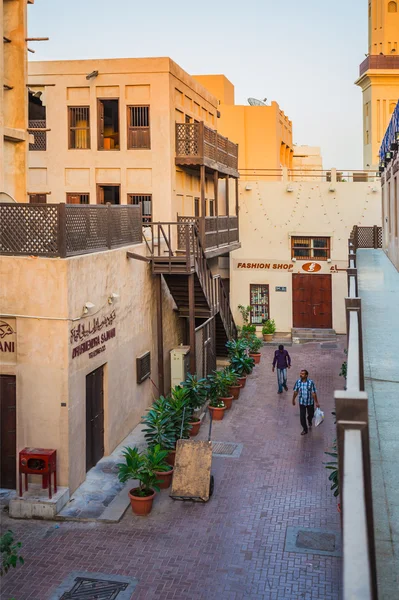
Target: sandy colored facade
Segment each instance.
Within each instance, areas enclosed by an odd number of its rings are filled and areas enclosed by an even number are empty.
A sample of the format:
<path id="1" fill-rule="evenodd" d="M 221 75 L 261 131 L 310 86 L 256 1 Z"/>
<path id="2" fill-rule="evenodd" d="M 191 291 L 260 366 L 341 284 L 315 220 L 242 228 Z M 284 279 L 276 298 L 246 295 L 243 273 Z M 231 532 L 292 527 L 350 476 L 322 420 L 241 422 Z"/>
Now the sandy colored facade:
<path id="1" fill-rule="evenodd" d="M 48 203 L 61 201 L 76 202 L 83 196 L 86 203 L 115 201 L 109 190 L 116 190 L 119 204 L 130 203 L 132 198 L 150 198 L 153 221 L 175 221 L 177 214 L 190 216 L 199 213 L 200 179 L 199 174 L 175 166 L 175 124 L 201 122 L 213 130 L 220 128 L 217 120 L 218 100 L 169 58 L 151 58 L 42 62 L 32 62 L 29 66 L 29 87 L 32 92 L 41 93 L 40 102 L 45 105 L 45 122 L 48 129 L 45 151 L 38 140 L 37 149 L 30 152 L 28 192 L 32 200 L 45 197 Z M 205 187 L 207 216 L 212 213 L 215 196 L 213 179 L 207 173 Z M 111 115 L 106 115 L 102 133 L 100 109 L 103 103 Z M 112 125 L 112 110 L 117 111 L 116 124 L 118 131 L 107 131 Z M 87 75 L 94 72 L 99 74 L 87 79 Z M 101 190 L 106 187 L 105 198 Z"/>
<path id="2" fill-rule="evenodd" d="M 294 149 L 292 138 L 292 123 L 274 100 L 269 106 L 254 106 L 236 105 L 234 98 L 234 85 L 223 75 L 196 75 L 195 79 L 216 96 L 219 102 L 220 117 L 218 128 L 222 134 L 239 144 L 239 169 L 241 178 L 245 179 L 250 171 L 262 169 L 275 170 L 283 167 L 292 168 Z"/>
<path id="3" fill-rule="evenodd" d="M 363 94 L 363 131 L 364 169 L 377 169 L 379 161 L 378 154 L 382 140 L 399 97 L 399 2 L 395 0 L 370 0 L 368 9 L 369 37 L 369 48 L 367 57 L 360 66 L 360 76 L 355 83 L 361 87 Z"/>
<path id="4" fill-rule="evenodd" d="M 2 0 L 0 12 L 0 28 L 3 39 L 0 49 L 0 193 L 4 192 L 14 200 L 23 203 L 26 199 L 27 165 L 27 147 L 29 136 L 27 129 L 28 125 L 27 80 L 27 5 L 34 3 L 28 0 Z"/>
<path id="5" fill-rule="evenodd" d="M 331 182 L 322 181 L 294 182 L 286 176 L 283 182 L 253 181 L 250 186 L 240 182 L 240 232 L 241 248 L 232 255 L 230 261 L 230 300 L 236 322 L 241 324 L 237 305 L 252 305 L 251 321 L 256 324 L 260 334 L 262 321 L 268 318 L 275 319 L 278 332 L 289 332 L 293 328 L 335 329 L 336 333 L 345 333 L 346 329 L 344 304 L 341 299 L 347 295 L 347 241 L 353 225 L 381 225 L 381 188 L 377 178 L 364 182 L 336 182 L 336 173 L 333 169 Z"/>
<path id="6" fill-rule="evenodd" d="M 323 165 L 321 152 L 321 148 L 304 145 L 299 146 L 295 145 L 294 150 L 292 166 L 294 173 L 294 178 L 297 180 L 303 178 L 309 181 L 311 176 L 313 180 L 317 180 L 321 176 L 321 172 L 323 169 Z M 313 175 L 308 172 L 313 172 Z"/>

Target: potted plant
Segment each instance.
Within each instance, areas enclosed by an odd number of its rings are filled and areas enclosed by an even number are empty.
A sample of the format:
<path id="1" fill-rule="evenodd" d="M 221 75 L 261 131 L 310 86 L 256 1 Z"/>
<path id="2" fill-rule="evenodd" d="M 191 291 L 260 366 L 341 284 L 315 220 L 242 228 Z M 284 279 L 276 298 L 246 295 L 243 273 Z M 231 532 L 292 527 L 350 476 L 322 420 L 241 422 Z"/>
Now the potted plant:
<path id="1" fill-rule="evenodd" d="M 240 378 L 244 377 L 252 373 L 255 363 L 253 358 L 249 356 L 233 356 L 230 361 L 231 367 L 232 369 L 237 375 Z"/>
<path id="2" fill-rule="evenodd" d="M 137 448 L 126 447 L 122 454 L 126 462 L 117 464 L 118 470 L 118 478 L 123 484 L 130 479 L 138 480 L 139 486 L 134 488 L 129 491 L 129 497 L 133 513 L 140 516 L 148 515 L 151 511 L 155 492 L 159 490 L 159 482 L 151 461 L 151 456 L 146 452 L 139 452 Z"/>
<path id="3" fill-rule="evenodd" d="M 242 327 L 239 327 L 238 330 L 241 338 L 245 339 L 249 337 L 254 334 L 255 334 L 256 330 L 256 325 L 250 324 L 249 321 L 250 316 L 252 307 L 248 306 L 238 305 L 238 309 L 241 315 L 243 322 Z"/>
<path id="4" fill-rule="evenodd" d="M 262 340 L 259 339 L 256 335 L 252 335 L 248 340 L 249 344 L 249 354 L 254 360 L 255 364 L 259 363 L 261 358 L 261 354 L 259 351 L 263 345 Z"/>
<path id="5" fill-rule="evenodd" d="M 176 442 L 176 428 L 172 417 L 172 413 L 169 399 L 162 396 L 154 402 L 146 414 L 142 419 L 144 426 L 144 436 L 150 448 L 159 444 L 162 450 L 168 450 L 168 457 L 167 461 L 171 461 L 172 467 L 174 463 L 175 446 Z"/>
<path id="6" fill-rule="evenodd" d="M 208 383 L 206 379 L 198 379 L 196 375 L 188 374 L 186 380 L 182 383 L 182 387 L 187 391 L 187 395 L 188 407 L 191 413 L 189 424 L 191 427 L 189 434 L 191 438 L 197 435 L 199 431 L 201 423 L 200 419 L 194 415 L 195 411 L 201 408 L 206 402 L 208 394 Z"/>
<path id="7" fill-rule="evenodd" d="M 265 342 L 271 342 L 273 339 L 273 335 L 276 331 L 276 327 L 274 319 L 268 319 L 263 325 L 262 330 L 262 334 Z"/>
<path id="8" fill-rule="evenodd" d="M 167 489 L 171 484 L 173 476 L 173 466 L 169 465 L 166 461 L 169 451 L 161 449 L 160 445 L 153 446 L 155 447 L 148 448 L 147 455 L 149 461 L 159 481 L 158 484 L 160 489 Z"/>
<path id="9" fill-rule="evenodd" d="M 248 340 L 241 338 L 237 340 L 231 340 L 226 343 L 226 347 L 230 360 L 234 356 L 244 356 L 248 354 Z"/>
<path id="10" fill-rule="evenodd" d="M 176 386 L 171 390 L 171 394 L 168 399 L 169 405 L 169 415 L 173 426 L 174 444 L 174 449 L 170 451 L 166 461 L 173 466 L 175 459 L 175 446 L 178 439 L 188 439 L 191 427 L 190 424 L 191 414 L 188 399 L 188 391 L 180 386 Z"/>
<path id="11" fill-rule="evenodd" d="M 229 386 L 232 380 L 229 371 L 225 369 L 220 371 L 216 371 L 208 377 L 210 385 L 209 388 L 210 392 L 210 396 L 212 400 L 219 400 L 223 402 L 227 410 L 231 409 L 233 398 L 232 394 L 229 391 Z"/>
<path id="12" fill-rule="evenodd" d="M 211 400 L 208 407 L 208 408 L 212 415 L 212 419 L 218 421 L 223 419 L 226 408 L 225 403 L 221 400 L 217 398 Z"/>

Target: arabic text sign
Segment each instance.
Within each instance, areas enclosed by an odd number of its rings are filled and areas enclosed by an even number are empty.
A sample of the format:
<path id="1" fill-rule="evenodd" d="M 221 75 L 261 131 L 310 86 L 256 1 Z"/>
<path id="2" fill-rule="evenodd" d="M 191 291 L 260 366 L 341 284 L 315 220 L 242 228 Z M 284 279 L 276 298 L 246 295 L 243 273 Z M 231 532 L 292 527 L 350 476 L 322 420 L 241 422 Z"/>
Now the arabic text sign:
<path id="1" fill-rule="evenodd" d="M 0 363 L 16 363 L 16 318 L 6 318 L 0 317 Z"/>

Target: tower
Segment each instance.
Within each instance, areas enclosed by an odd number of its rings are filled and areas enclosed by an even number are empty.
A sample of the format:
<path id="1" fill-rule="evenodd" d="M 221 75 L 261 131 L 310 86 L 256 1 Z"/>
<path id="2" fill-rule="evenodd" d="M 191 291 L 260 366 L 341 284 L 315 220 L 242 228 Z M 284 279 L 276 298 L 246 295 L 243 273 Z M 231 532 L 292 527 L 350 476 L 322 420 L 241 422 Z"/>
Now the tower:
<path id="1" fill-rule="evenodd" d="M 378 152 L 393 111 L 399 98 L 399 0 L 368 0 L 368 53 L 365 60 L 361 63 L 359 77 L 355 83 L 362 88 L 363 96 L 363 157 L 365 169 L 376 169 L 379 161 Z"/>

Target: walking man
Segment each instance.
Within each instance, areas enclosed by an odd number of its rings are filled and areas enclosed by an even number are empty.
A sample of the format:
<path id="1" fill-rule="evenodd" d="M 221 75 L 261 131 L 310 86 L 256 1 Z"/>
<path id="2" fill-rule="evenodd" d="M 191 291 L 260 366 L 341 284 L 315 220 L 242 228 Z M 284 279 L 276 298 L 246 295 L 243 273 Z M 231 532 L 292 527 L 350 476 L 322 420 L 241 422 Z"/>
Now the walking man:
<path id="1" fill-rule="evenodd" d="M 274 372 L 277 364 L 277 372 L 278 394 L 282 394 L 283 388 L 288 392 L 287 381 L 287 368 L 290 368 L 291 364 L 291 360 L 288 351 L 285 350 L 283 345 L 279 345 L 278 350 L 275 351 L 274 357 L 272 365 L 272 372 Z"/>
<path id="2" fill-rule="evenodd" d="M 317 391 L 313 380 L 309 379 L 307 370 L 303 369 L 300 373 L 300 377 L 296 382 L 294 386 L 294 392 L 292 402 L 294 407 L 296 403 L 295 401 L 297 396 L 299 395 L 300 414 L 300 420 L 303 430 L 300 435 L 306 435 L 308 432 L 308 427 L 311 428 L 314 414 L 314 403 L 318 409 L 320 407 L 317 396 Z"/>

